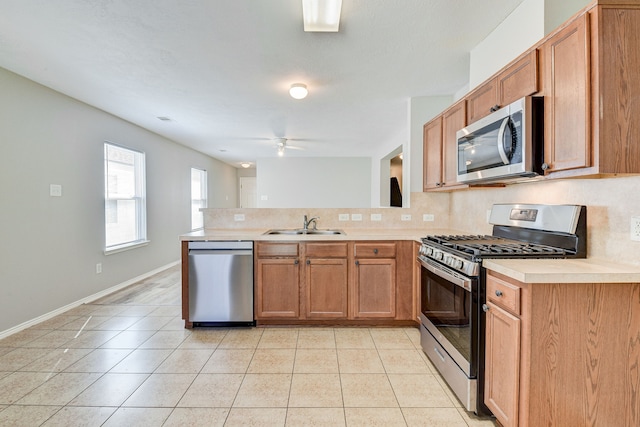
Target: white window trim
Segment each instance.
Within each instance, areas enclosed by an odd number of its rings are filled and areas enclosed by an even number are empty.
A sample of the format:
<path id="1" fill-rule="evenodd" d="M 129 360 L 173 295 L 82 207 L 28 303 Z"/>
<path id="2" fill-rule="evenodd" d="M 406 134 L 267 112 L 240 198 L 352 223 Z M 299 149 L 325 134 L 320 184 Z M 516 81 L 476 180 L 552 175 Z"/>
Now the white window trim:
<path id="1" fill-rule="evenodd" d="M 201 196 L 205 197 L 202 199 L 193 199 L 192 192 L 191 194 L 192 189 L 190 189 L 190 195 L 191 193 L 190 200 L 190 217 L 194 214 L 191 211 L 191 207 L 194 200 L 200 200 L 204 201 L 204 206 L 201 207 L 202 210 L 208 207 L 208 171 L 202 168 L 192 167 L 189 173 L 192 175 L 194 170 L 201 171 L 199 172 L 204 172 L 204 180 L 201 184 Z M 204 229 L 204 217 L 203 220 L 203 224 L 201 227 L 193 228 L 193 222 L 191 217 L 191 231 L 199 231 Z"/>
<path id="2" fill-rule="evenodd" d="M 104 225 L 105 247 L 103 253 L 109 255 L 145 246 L 151 242 L 147 238 L 147 223 L 146 200 L 146 155 L 143 151 L 137 150 L 118 144 L 108 141 L 104 141 L 104 170 L 103 172 L 105 181 L 104 186 L 105 191 L 104 196 Z M 107 145 L 118 148 L 141 154 L 141 163 L 136 165 L 136 194 L 140 196 L 132 198 L 136 201 L 136 208 L 144 211 L 143 215 L 136 215 L 137 226 L 142 235 L 140 239 L 106 247 L 106 210 L 108 178 L 108 160 L 106 156 Z M 111 200 L 132 200 L 127 198 L 127 199 L 112 198 Z"/>

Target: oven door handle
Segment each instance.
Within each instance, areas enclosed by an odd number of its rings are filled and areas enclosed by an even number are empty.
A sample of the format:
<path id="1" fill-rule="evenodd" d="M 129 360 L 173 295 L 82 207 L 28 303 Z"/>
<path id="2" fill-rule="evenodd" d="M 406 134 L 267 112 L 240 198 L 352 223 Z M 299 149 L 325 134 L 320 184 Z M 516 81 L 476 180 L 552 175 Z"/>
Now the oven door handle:
<path id="1" fill-rule="evenodd" d="M 417 258 L 420 264 L 429 271 L 446 280 L 470 292 L 471 292 L 471 286 L 472 280 L 467 278 L 462 277 L 451 270 L 428 259 L 420 257 Z"/>

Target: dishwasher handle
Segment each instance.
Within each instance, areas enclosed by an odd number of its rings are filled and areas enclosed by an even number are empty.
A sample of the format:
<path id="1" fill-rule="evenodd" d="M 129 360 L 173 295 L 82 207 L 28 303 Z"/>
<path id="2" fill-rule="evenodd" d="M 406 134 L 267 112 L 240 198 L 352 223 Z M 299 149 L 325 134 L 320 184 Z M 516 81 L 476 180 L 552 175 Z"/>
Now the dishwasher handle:
<path id="1" fill-rule="evenodd" d="M 188 241 L 188 249 L 191 250 L 253 250 L 253 241 Z"/>
<path id="2" fill-rule="evenodd" d="M 190 256 L 195 255 L 195 256 L 202 255 L 240 255 L 238 256 L 247 255 L 252 256 L 254 251 L 250 250 L 239 250 L 235 249 L 231 250 L 217 250 L 208 249 L 210 250 L 198 249 L 192 249 L 188 251 Z"/>

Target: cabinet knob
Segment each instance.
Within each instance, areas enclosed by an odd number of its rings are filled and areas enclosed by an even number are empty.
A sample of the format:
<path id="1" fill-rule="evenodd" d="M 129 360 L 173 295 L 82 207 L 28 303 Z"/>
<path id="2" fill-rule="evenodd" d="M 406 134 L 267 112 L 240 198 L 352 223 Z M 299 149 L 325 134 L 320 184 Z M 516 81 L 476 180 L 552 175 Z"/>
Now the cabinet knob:
<path id="1" fill-rule="evenodd" d="M 312 264 L 311 263 L 311 262 L 308 258 L 306 261 L 307 266 L 308 265 Z"/>
<path id="2" fill-rule="evenodd" d="M 490 108 L 490 112 L 494 112 L 500 109 L 500 106 L 497 104 L 495 105 Z"/>
<path id="3" fill-rule="evenodd" d="M 546 171 L 546 170 L 550 169 L 550 165 L 546 162 L 541 165 L 541 167 L 542 169 Z"/>
<path id="4" fill-rule="evenodd" d="M 490 308 L 487 304 L 483 304 L 482 307 L 482 308 L 484 312 L 488 312 L 490 309 Z"/>
<path id="5" fill-rule="evenodd" d="M 297 259 L 295 260 L 294 261 L 294 265 L 298 265 L 299 264 L 299 260 Z"/>
<path id="6" fill-rule="evenodd" d="M 355 265 L 359 265 L 359 261 L 356 260 L 355 263 Z"/>
<path id="7" fill-rule="evenodd" d="M 376 247 L 373 251 L 374 254 L 378 254 L 378 250 Z"/>
<path id="8" fill-rule="evenodd" d="M 503 294 L 504 293 L 500 290 L 496 290 L 495 293 L 495 294 L 497 297 L 501 297 Z"/>

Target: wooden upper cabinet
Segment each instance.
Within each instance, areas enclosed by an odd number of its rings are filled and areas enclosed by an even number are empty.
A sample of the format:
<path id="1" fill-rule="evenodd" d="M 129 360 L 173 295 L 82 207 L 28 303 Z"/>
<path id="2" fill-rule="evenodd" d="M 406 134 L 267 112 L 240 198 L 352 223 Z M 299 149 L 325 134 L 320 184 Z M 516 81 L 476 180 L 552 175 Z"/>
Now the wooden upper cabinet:
<path id="1" fill-rule="evenodd" d="M 484 83 L 467 96 L 467 114 L 470 124 L 489 114 L 493 108 L 497 107 L 498 102 L 497 83 L 495 78 Z"/>
<path id="2" fill-rule="evenodd" d="M 466 126 L 466 100 L 461 100 L 448 109 L 441 115 L 424 125 L 424 181 L 423 191 L 438 189 L 462 188 L 467 186 L 457 182 L 457 145 L 456 132 Z"/>
<path id="3" fill-rule="evenodd" d="M 443 156 L 442 163 L 443 167 L 442 176 L 442 187 L 449 187 L 466 186 L 457 182 L 457 167 L 458 147 L 456 133 L 461 129 L 465 127 L 467 123 L 466 116 L 466 103 L 463 99 L 446 111 L 443 115 L 443 146 L 442 150 Z"/>
<path id="4" fill-rule="evenodd" d="M 521 57 L 503 71 L 497 76 L 498 104 L 501 108 L 525 96 L 531 95 L 539 91 L 538 78 L 538 50 L 534 49 Z"/>
<path id="5" fill-rule="evenodd" d="M 590 12 L 589 26 L 592 34 L 591 52 L 597 53 L 598 62 L 592 59 L 592 69 L 591 82 L 596 81 L 599 89 L 598 94 L 593 94 L 591 113 L 594 122 L 592 138 L 594 156 L 593 163 L 597 168 L 598 173 L 615 174 L 640 173 L 640 79 L 637 74 L 640 69 L 640 12 L 637 1 L 633 1 L 634 8 L 622 8 L 598 7 Z"/>
<path id="6" fill-rule="evenodd" d="M 467 96 L 467 122 L 472 123 L 489 114 L 494 110 L 505 106 L 525 96 L 531 95 L 539 91 L 538 79 L 538 49 L 532 49 L 519 57 L 496 76 L 481 85 Z"/>
<path id="7" fill-rule="evenodd" d="M 583 14 L 544 43 L 541 48 L 544 54 L 545 128 L 545 136 L 544 156 L 547 175 L 555 172 L 591 166 L 590 97 L 590 59 L 589 14 Z"/>
<path id="8" fill-rule="evenodd" d="M 423 191 L 441 187 L 442 169 L 442 116 L 439 116 L 424 125 L 423 130 Z"/>

